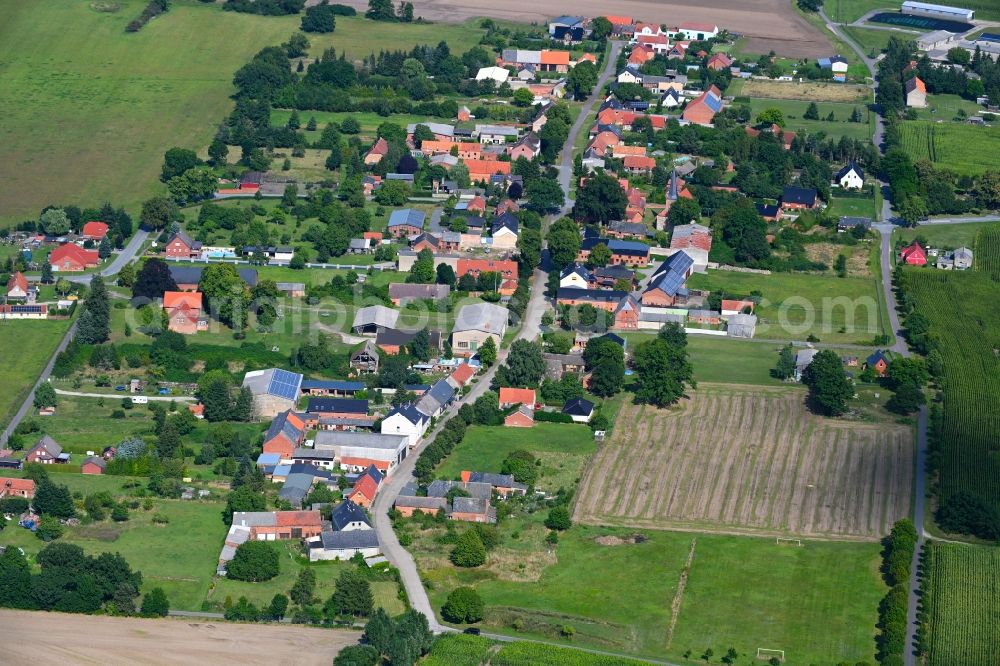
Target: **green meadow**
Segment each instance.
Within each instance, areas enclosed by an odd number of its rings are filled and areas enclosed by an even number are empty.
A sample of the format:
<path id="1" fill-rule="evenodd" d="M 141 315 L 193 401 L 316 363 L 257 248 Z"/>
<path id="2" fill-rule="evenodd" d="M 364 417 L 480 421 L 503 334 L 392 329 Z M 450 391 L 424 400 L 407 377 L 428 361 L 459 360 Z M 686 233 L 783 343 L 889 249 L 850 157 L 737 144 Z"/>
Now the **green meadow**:
<path id="1" fill-rule="evenodd" d="M 216 126 L 231 109 L 232 74 L 262 47 L 282 43 L 299 27 L 300 17 L 266 17 L 223 11 L 220 5 L 187 0 L 174 0 L 170 10 L 136 33 L 125 33 L 124 26 L 141 12 L 145 0 L 121 0 L 118 12 L 99 12 L 83 1 L 24 0 L 5 3 L 0 29 L 0 211 L 0 225 L 9 225 L 35 216 L 47 204 L 99 205 L 108 200 L 136 211 L 140 202 L 164 188 L 158 181 L 163 151 L 175 145 L 199 150 L 208 144 Z M 472 26 L 380 23 L 357 17 L 338 17 L 336 33 L 311 37 L 313 56 L 330 46 L 360 60 L 380 47 L 410 49 L 416 44 L 446 42 L 459 55 L 479 41 L 482 31 Z"/>

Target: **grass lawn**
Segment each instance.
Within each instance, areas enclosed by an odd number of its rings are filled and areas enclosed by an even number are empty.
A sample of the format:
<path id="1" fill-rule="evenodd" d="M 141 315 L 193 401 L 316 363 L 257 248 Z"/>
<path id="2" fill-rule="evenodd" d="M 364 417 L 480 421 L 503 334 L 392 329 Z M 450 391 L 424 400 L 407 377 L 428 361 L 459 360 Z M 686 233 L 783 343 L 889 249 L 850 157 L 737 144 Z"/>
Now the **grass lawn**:
<path id="1" fill-rule="evenodd" d="M 167 500 L 158 499 L 152 511 L 130 510 L 130 520 L 121 524 L 107 521 L 69 528 L 61 541 L 78 544 L 89 553 L 120 552 L 135 570 L 143 572 L 143 593 L 156 586 L 164 588 L 173 609 L 199 610 L 208 591 L 226 530 L 221 518 L 223 502 Z M 70 474 L 55 476 L 55 481 L 86 493 L 105 489 L 121 496 L 121 485 L 128 477 L 90 477 Z M 28 554 L 36 553 L 45 545 L 27 530 L 12 526 L 0 533 L 0 543 L 23 547 Z M 157 513 L 165 515 L 170 522 L 165 525 L 154 524 L 151 517 Z"/>
<path id="2" fill-rule="evenodd" d="M 976 222 L 972 223 L 948 225 L 922 225 L 915 228 L 895 229 L 892 233 L 907 242 L 912 242 L 915 238 L 920 237 L 933 247 L 952 249 L 965 246 L 973 249 L 978 232 L 987 227 L 998 224 L 996 222 Z"/>
<path id="3" fill-rule="evenodd" d="M 770 370 L 776 366 L 781 345 L 773 343 L 746 341 L 738 339 L 693 335 L 688 335 L 688 348 L 690 361 L 693 367 L 695 380 L 701 382 L 720 382 L 742 384 L 769 385 L 782 385 L 781 381 L 770 376 Z M 628 339 L 629 349 L 633 351 L 638 344 L 656 338 L 654 333 L 625 333 L 624 337 Z"/>
<path id="4" fill-rule="evenodd" d="M 542 490 L 554 492 L 561 487 L 569 488 L 575 485 L 585 460 L 596 450 L 596 444 L 588 427 L 584 425 L 548 423 L 539 422 L 529 429 L 476 426 L 469 428 L 464 438 L 436 471 L 437 478 L 458 479 L 462 470 L 489 472 L 499 472 L 503 461 L 509 453 L 517 449 L 525 449 L 535 454 L 542 461 L 540 481 L 536 484 Z"/>
<path id="5" fill-rule="evenodd" d="M 869 29 L 852 26 L 844 26 L 842 29 L 869 55 L 874 53 L 876 56 L 885 49 L 891 37 L 895 36 L 902 39 L 913 40 L 920 34 L 899 30 L 883 30 Z"/>
<path id="6" fill-rule="evenodd" d="M 265 582 L 254 583 L 218 578 L 209 594 L 209 605 L 222 607 L 228 597 L 234 603 L 243 595 L 257 607 L 268 606 L 275 594 L 288 594 L 303 567 L 313 568 L 316 574 L 315 597 L 324 602 L 333 594 L 337 577 L 345 570 L 356 566 L 347 562 L 336 561 L 308 563 L 303 557 L 296 541 L 269 542 L 280 554 L 280 571 L 277 577 Z M 390 581 L 379 581 L 370 583 L 377 607 L 382 606 L 392 617 L 406 611 L 405 603 L 397 596 L 397 583 Z"/>
<path id="7" fill-rule="evenodd" d="M 4 367 L 3 374 L 5 389 L 0 400 L 0 423 L 6 424 L 20 406 L 44 368 L 49 359 L 70 326 L 70 321 L 65 319 L 53 319 L 49 320 L 10 320 L 0 323 L 0 367 Z"/>
<path id="8" fill-rule="evenodd" d="M 883 591 L 878 575 L 879 545 L 870 544 L 806 542 L 805 547 L 777 546 L 772 539 L 645 531 L 646 542 L 605 546 L 594 541 L 599 536 L 629 537 L 637 532 L 576 526 L 561 535 L 555 552 L 546 555 L 548 564 L 536 579 L 521 581 L 501 578 L 492 562 L 481 570 L 460 570 L 416 548 L 424 579 L 431 581 L 431 602 L 438 609 L 456 585 L 474 585 L 487 605 L 485 625 L 491 630 L 652 657 L 679 658 L 689 649 L 698 655 L 710 646 L 718 656 L 732 646 L 743 656 L 754 656 L 757 646 L 785 649 L 787 663 L 805 664 L 844 660 L 872 660 L 877 606 Z M 693 539 L 697 541 L 689 579 L 680 603 L 673 640 L 668 645 L 673 603 Z M 559 628 L 570 624 L 576 632 L 571 641 L 559 637 Z M 524 625 L 520 632 L 511 631 L 511 622 L 518 618 Z M 527 533 L 532 523 L 514 527 Z M 530 563 L 541 554 L 522 555 Z M 420 545 L 430 541 L 420 534 Z"/>
<path id="9" fill-rule="evenodd" d="M 9 224 L 37 214 L 44 205 L 57 203 L 97 206 L 108 199 L 137 213 L 138 203 L 164 188 L 158 181 L 163 152 L 174 145 L 203 150 L 231 106 L 232 74 L 262 47 L 280 44 L 300 26 L 300 16 L 267 17 L 223 11 L 220 5 L 189 1 L 171 3 L 170 11 L 135 33 L 125 33 L 124 26 L 141 12 L 146 0 L 121 0 L 119 12 L 97 12 L 86 2 L 52 2 L 27 0 L 9 4 L 0 23 L 0 90 L 0 115 L 5 119 L 0 132 L 0 224 Z M 338 17 L 336 33 L 310 36 L 313 56 L 330 46 L 358 60 L 383 48 L 411 49 L 415 44 L 435 44 L 444 39 L 458 56 L 479 41 L 482 31 L 471 25 L 401 24 L 368 21 L 360 17 Z"/>
<path id="10" fill-rule="evenodd" d="M 829 213 L 837 217 L 842 216 L 867 217 L 874 220 L 876 218 L 875 199 L 846 197 L 834 197 L 830 198 Z"/>
<path id="11" fill-rule="evenodd" d="M 125 411 L 126 419 L 111 419 L 111 412 L 121 409 L 121 399 L 125 394 L 120 393 L 104 399 L 67 396 L 60 396 L 56 414 L 48 417 L 34 417 L 43 433 L 49 435 L 68 451 L 74 454 L 73 462 L 79 464 L 88 450 L 100 452 L 104 447 L 114 445 L 126 438 L 152 433 L 154 425 L 151 411 L 140 405 Z M 54 385 L 61 389 L 72 390 L 67 382 L 59 382 Z M 38 435 L 32 432 L 27 438 L 26 444 L 33 444 Z"/>
<path id="12" fill-rule="evenodd" d="M 883 329 L 881 310 L 878 304 L 875 281 L 870 278 L 832 278 L 827 276 L 782 273 L 763 275 L 718 271 L 703 274 L 695 273 L 689 280 L 689 288 L 713 291 L 722 290 L 734 295 L 748 295 L 755 289 L 762 293 L 762 301 L 755 311 L 759 318 L 755 337 L 777 339 L 804 340 L 810 333 L 824 342 L 833 342 L 865 344 Z"/>
<path id="13" fill-rule="evenodd" d="M 959 111 L 963 111 L 968 116 L 975 116 L 985 108 L 971 100 L 964 99 L 957 95 L 943 94 L 928 95 L 926 108 L 915 109 L 919 120 L 936 121 L 953 121 L 962 122 L 958 115 Z"/>
<path id="14" fill-rule="evenodd" d="M 785 129 L 799 133 L 804 132 L 811 134 L 822 132 L 829 136 L 836 137 L 845 136 L 852 139 L 865 140 L 869 139 L 873 131 L 873 115 L 861 101 L 856 104 L 827 102 L 817 102 L 820 120 L 808 120 L 803 118 L 810 102 L 802 100 L 793 100 L 751 97 L 749 106 L 754 120 L 761 111 L 770 108 L 778 108 L 783 112 L 786 120 Z M 854 109 L 859 109 L 862 115 L 863 122 L 859 123 L 848 122 Z M 825 120 L 830 112 L 834 113 L 835 121 Z"/>
<path id="15" fill-rule="evenodd" d="M 901 124 L 901 144 L 913 160 L 928 160 L 941 167 L 952 170 L 962 175 L 979 175 L 996 167 L 995 156 L 1000 150 L 1000 126 L 980 127 L 958 123 L 940 123 L 925 121 L 906 121 Z"/>

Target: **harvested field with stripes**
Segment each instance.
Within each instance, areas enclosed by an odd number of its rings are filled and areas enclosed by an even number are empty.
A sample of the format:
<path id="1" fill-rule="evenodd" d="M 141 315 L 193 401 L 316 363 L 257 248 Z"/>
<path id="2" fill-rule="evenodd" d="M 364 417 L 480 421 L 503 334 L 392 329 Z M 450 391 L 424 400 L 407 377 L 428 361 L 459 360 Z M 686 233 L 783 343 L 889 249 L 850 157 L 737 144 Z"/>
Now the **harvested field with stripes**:
<path id="1" fill-rule="evenodd" d="M 668 410 L 627 403 L 619 413 L 613 436 L 603 444 L 584 473 L 574 511 L 575 522 L 636 527 L 876 540 L 888 532 L 893 522 L 909 513 L 913 467 L 913 432 L 910 426 L 839 421 L 816 416 L 806 411 L 802 388 L 700 384 L 690 399 Z"/>

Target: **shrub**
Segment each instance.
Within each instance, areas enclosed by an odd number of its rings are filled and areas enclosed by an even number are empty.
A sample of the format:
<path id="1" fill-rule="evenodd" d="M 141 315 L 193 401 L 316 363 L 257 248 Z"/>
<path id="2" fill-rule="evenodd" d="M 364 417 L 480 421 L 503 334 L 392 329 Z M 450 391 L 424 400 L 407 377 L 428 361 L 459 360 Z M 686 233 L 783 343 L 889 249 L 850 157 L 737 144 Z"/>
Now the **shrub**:
<path id="1" fill-rule="evenodd" d="M 259 582 L 269 580 L 277 576 L 280 570 L 278 552 L 268 543 L 260 541 L 247 541 L 238 547 L 234 556 L 227 566 L 227 578 L 250 582 Z"/>
<path id="2" fill-rule="evenodd" d="M 470 529 L 459 536 L 449 557 L 452 563 L 460 567 L 478 567 L 485 563 L 486 559 L 486 549 L 478 533 L 474 529 Z"/>
<path id="3" fill-rule="evenodd" d="M 550 529 L 560 531 L 565 530 L 570 528 L 572 524 L 568 509 L 565 505 L 562 505 L 551 508 L 544 524 Z"/>
<path id="4" fill-rule="evenodd" d="M 483 619 L 484 611 L 484 603 L 476 591 L 470 587 L 458 587 L 449 594 L 446 602 L 442 608 L 442 616 L 450 622 L 463 623 L 474 623 Z"/>

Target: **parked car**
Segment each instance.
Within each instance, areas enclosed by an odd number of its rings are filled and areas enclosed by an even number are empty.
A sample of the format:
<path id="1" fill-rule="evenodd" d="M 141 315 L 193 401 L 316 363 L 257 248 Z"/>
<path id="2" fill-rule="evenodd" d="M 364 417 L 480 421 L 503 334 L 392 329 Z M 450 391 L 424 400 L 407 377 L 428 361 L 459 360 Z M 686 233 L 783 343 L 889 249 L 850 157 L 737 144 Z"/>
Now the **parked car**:
<path id="1" fill-rule="evenodd" d="M 126 386 L 122 385 L 119 385 L 115 387 L 116 392 L 117 391 L 124 391 L 126 390 Z"/>

